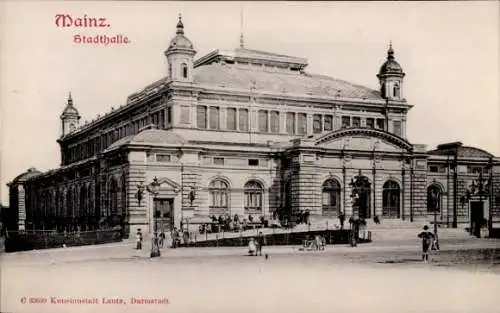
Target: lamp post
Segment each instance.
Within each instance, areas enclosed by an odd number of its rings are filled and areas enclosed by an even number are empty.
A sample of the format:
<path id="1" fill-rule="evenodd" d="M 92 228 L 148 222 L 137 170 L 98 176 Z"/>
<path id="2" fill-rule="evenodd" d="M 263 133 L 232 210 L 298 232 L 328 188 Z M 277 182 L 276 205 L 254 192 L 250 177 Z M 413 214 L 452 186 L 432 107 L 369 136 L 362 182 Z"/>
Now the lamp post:
<path id="1" fill-rule="evenodd" d="M 438 209 L 441 210 L 440 205 L 439 205 L 441 201 L 440 200 L 440 192 L 438 192 L 434 189 L 433 188 L 431 196 L 432 194 L 432 196 L 434 211 L 434 232 L 436 249 L 439 250 L 438 228 L 437 223 L 437 215 Z"/>
<path id="2" fill-rule="evenodd" d="M 478 197 L 480 205 L 481 210 L 485 211 L 483 207 L 484 203 L 483 197 L 484 195 L 484 183 L 490 180 L 485 179 L 482 174 L 482 169 L 477 180 L 477 184 L 474 180 L 467 191 L 466 199 L 468 200 L 472 197 Z M 482 221 L 475 220 L 473 217 L 472 210 L 469 206 L 470 218 L 470 226 L 471 234 L 473 234 L 480 239 L 481 233 L 480 234 L 481 225 L 478 223 L 482 223 Z M 491 221 L 491 209 L 489 212 L 489 221 Z M 490 231 L 489 224 L 488 226 Z"/>
<path id="3" fill-rule="evenodd" d="M 150 193 L 153 204 L 152 206 L 153 214 L 153 235 L 151 248 L 150 257 L 157 257 L 161 256 L 158 242 L 157 221 L 158 217 L 155 201 L 154 201 L 159 192 L 160 183 L 159 183 L 157 178 L 155 177 L 151 183 L 146 187 L 146 190 Z"/>

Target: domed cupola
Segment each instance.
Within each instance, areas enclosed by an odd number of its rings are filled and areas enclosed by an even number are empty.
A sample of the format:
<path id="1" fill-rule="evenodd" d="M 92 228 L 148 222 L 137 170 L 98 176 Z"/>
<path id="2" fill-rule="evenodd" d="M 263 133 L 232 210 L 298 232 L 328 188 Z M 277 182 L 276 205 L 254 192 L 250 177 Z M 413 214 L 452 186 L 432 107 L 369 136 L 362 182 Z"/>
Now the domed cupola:
<path id="1" fill-rule="evenodd" d="M 60 117 L 62 124 L 62 136 L 64 136 L 72 132 L 78 128 L 79 121 L 81 117 L 79 114 L 78 110 L 74 107 L 72 97 L 70 92 L 69 94 L 67 104 Z"/>
<path id="2" fill-rule="evenodd" d="M 165 52 L 165 56 L 167 57 L 168 67 L 168 76 L 173 81 L 193 82 L 192 81 L 193 58 L 196 52 L 191 41 L 184 35 L 184 25 L 182 21 L 182 17 L 179 13 L 179 17 L 177 25 L 176 35 L 171 40 L 168 48 Z"/>
<path id="3" fill-rule="evenodd" d="M 391 43 L 388 50 L 387 54 L 387 58 L 380 68 L 379 72 L 377 75 L 380 85 L 381 96 L 386 99 L 399 100 L 403 99 L 402 93 L 402 89 L 403 79 L 405 75 L 401 66 L 395 59 L 394 55 L 394 51 Z"/>

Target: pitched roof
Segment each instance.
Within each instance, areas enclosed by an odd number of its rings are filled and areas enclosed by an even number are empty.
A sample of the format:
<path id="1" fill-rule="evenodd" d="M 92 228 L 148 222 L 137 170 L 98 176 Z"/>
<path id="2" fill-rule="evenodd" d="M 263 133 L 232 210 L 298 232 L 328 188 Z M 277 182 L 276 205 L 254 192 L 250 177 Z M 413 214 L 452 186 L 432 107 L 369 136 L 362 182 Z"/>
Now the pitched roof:
<path id="1" fill-rule="evenodd" d="M 106 152 L 113 150 L 125 145 L 163 145 L 161 146 L 170 145 L 182 145 L 186 142 L 185 139 L 178 134 L 171 131 L 156 129 L 147 129 L 142 131 L 135 135 L 126 137 L 119 140 L 110 145 L 105 151 Z"/>
<path id="2" fill-rule="evenodd" d="M 486 158 L 495 157 L 490 153 L 481 149 L 469 146 L 464 146 L 462 142 L 454 142 L 438 145 L 436 149 L 426 152 L 431 155 L 447 155 L 454 156 L 456 151 L 458 157 L 465 157 L 463 158 L 472 157 L 481 157 Z"/>
<path id="3" fill-rule="evenodd" d="M 194 83 L 200 86 L 215 87 L 225 87 L 249 90 L 253 87 L 258 91 L 265 92 L 299 94 L 307 96 L 341 97 L 365 99 L 382 100 L 380 93 L 372 89 L 345 81 L 321 75 L 313 75 L 289 71 L 291 72 L 257 70 L 236 65 L 223 64 L 213 63 L 213 64 L 201 66 L 194 69 Z"/>

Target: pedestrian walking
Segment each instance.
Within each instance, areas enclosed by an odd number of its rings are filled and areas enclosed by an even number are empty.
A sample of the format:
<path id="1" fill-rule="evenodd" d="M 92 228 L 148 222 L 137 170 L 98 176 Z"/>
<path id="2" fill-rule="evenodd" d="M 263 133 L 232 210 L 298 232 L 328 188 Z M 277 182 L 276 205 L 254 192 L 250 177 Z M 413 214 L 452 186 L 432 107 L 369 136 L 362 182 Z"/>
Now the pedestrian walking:
<path id="1" fill-rule="evenodd" d="M 143 239 L 141 229 L 139 229 L 137 230 L 136 239 L 136 250 L 142 250 L 142 241 Z"/>
<path id="2" fill-rule="evenodd" d="M 425 225 L 422 232 L 418 234 L 418 237 L 421 238 L 422 242 L 422 260 L 424 263 L 428 263 L 429 259 L 429 254 L 428 252 L 434 239 L 434 234 L 431 233 L 433 232 L 428 231 L 429 227 Z"/>
<path id="3" fill-rule="evenodd" d="M 338 219 L 339 217 L 340 225 L 340 229 L 342 230 L 344 229 L 345 217 L 345 213 L 342 211 L 340 211 L 339 215 Z"/>
<path id="4" fill-rule="evenodd" d="M 162 230 L 159 236 L 159 244 L 160 248 L 163 248 L 165 239 L 165 234 Z"/>
<path id="5" fill-rule="evenodd" d="M 259 232 L 257 239 L 257 253 L 260 255 L 258 256 L 262 256 L 262 248 L 265 244 L 265 239 L 262 232 Z"/>

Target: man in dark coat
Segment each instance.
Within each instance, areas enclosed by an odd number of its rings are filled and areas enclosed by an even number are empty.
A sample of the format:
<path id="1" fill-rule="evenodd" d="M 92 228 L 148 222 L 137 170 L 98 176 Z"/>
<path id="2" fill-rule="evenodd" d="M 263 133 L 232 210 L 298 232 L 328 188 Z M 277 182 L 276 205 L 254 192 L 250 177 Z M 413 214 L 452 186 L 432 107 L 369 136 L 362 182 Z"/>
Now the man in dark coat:
<path id="1" fill-rule="evenodd" d="M 257 239 L 257 248 L 256 255 L 258 252 L 259 256 L 262 256 L 262 248 L 264 244 L 265 246 L 265 239 L 262 232 L 259 232 Z"/>

